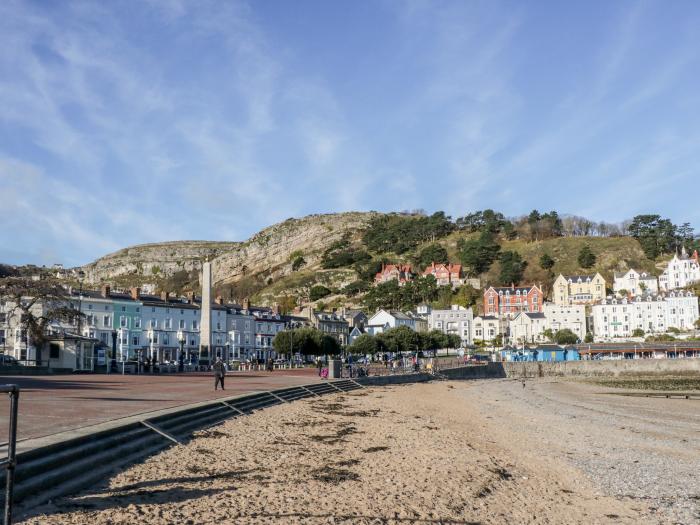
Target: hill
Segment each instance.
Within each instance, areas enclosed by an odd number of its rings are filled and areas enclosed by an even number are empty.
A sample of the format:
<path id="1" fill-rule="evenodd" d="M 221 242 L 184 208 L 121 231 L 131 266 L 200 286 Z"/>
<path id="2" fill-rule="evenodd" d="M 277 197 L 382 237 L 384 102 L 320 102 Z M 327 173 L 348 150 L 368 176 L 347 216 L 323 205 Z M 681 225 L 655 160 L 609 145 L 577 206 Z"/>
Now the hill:
<path id="1" fill-rule="evenodd" d="M 85 267 L 89 282 L 95 285 L 104 282 L 123 287 L 151 283 L 158 289 L 181 293 L 188 290 L 198 290 L 201 265 L 206 258 L 212 260 L 215 292 L 233 301 L 248 297 L 258 304 L 282 303 L 284 309 L 311 302 L 321 306 L 356 306 L 367 302 L 374 307 L 380 304 L 410 307 L 420 300 L 429 300 L 441 306 L 455 302 L 467 306 L 475 303 L 480 293 L 466 287 L 454 292 L 429 286 L 418 291 L 406 288 L 379 290 L 372 299 L 365 294 L 372 289 L 374 275 L 383 262 L 399 262 L 411 264 L 419 271 L 434 255 L 453 262 L 461 262 L 464 256 L 465 241 L 475 241 L 487 233 L 497 252 L 516 252 L 525 264 L 520 283 L 540 283 L 547 292 L 557 274 L 587 274 L 600 272 L 612 287 L 613 272 L 633 267 L 658 274 L 657 260 L 649 259 L 637 238 L 619 235 L 619 230 L 611 236 L 572 235 L 560 229 L 560 220 L 555 212 L 522 219 L 507 219 L 501 214 L 488 210 L 454 220 L 439 212 L 432 215 L 401 213 L 354 212 L 317 215 L 287 220 L 264 229 L 244 242 L 185 241 L 149 244 L 127 248 L 101 258 Z M 502 278 L 499 257 L 494 255 L 492 263 L 467 266 L 473 275 L 477 273 L 482 285 L 500 285 Z M 587 245 L 596 257 L 592 268 L 581 268 L 578 261 L 579 251 Z M 552 269 L 543 269 L 540 265 L 540 256 L 548 254 L 554 261 Z M 404 294 L 381 304 L 383 294 Z"/>

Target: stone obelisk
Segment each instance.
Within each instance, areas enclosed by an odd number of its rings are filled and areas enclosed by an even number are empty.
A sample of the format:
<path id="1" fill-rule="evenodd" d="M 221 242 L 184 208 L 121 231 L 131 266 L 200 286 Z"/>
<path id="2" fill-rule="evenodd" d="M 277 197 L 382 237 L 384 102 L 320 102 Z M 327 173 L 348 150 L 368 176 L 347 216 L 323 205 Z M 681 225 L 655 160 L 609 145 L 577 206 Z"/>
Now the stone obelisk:
<path id="1" fill-rule="evenodd" d="M 211 271 L 211 262 L 207 260 L 203 263 L 202 272 L 202 291 L 201 308 L 200 331 L 200 364 L 211 364 L 211 284 L 212 280 Z"/>

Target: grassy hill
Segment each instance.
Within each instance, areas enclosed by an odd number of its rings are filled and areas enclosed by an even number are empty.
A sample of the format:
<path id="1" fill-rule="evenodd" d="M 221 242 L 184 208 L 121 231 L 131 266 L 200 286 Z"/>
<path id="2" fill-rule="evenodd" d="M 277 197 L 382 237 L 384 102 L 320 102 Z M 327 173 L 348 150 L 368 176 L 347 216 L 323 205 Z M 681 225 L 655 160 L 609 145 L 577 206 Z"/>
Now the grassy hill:
<path id="1" fill-rule="evenodd" d="M 311 288 L 321 285 L 329 290 L 320 300 L 324 305 L 355 306 L 362 303 L 363 292 L 345 293 L 347 285 L 370 287 L 375 268 L 383 262 L 400 262 L 414 264 L 423 249 L 433 244 L 444 247 L 451 262 L 460 262 L 460 242 L 480 236 L 457 229 L 450 219 L 438 214 L 428 217 L 416 215 L 349 212 L 337 214 L 316 215 L 288 220 L 265 229 L 244 242 L 222 242 L 192 241 L 163 243 L 131 247 L 99 259 L 85 268 L 92 283 L 108 282 L 121 287 L 150 283 L 161 289 L 178 292 L 199 288 L 199 271 L 206 256 L 213 261 L 215 291 L 228 299 L 250 298 L 258 304 L 284 303 L 288 305 L 308 303 Z M 630 237 L 554 237 L 530 242 L 516 234 L 514 240 L 506 240 L 504 235 L 497 236 L 502 251 L 515 251 L 528 263 L 521 282 L 541 284 L 547 291 L 557 275 L 601 273 L 611 287 L 614 272 L 633 267 L 658 274 L 655 262 L 647 258 L 636 240 Z M 577 261 L 579 250 L 587 244 L 596 256 L 596 264 L 590 269 L 582 269 Z M 499 284 L 499 264 L 497 260 L 480 278 L 483 285 Z M 552 270 L 541 269 L 539 259 L 545 252 L 556 261 Z M 441 294 L 443 302 L 451 299 Z"/>

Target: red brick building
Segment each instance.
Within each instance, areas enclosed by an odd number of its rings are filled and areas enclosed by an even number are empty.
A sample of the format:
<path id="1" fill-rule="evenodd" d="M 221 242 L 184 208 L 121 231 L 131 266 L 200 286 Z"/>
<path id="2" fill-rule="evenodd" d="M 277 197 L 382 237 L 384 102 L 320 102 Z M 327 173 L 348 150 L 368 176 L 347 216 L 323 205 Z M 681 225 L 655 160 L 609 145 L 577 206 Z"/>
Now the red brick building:
<path id="1" fill-rule="evenodd" d="M 382 270 L 375 275 L 375 283 L 378 284 L 393 280 L 397 280 L 400 286 L 413 279 L 414 274 L 410 265 L 394 264 L 382 264 Z"/>
<path id="2" fill-rule="evenodd" d="M 543 307 L 544 295 L 541 289 L 536 285 L 529 286 L 490 287 L 484 291 L 484 315 L 498 315 L 512 317 L 521 312 L 543 312 Z"/>
<path id="3" fill-rule="evenodd" d="M 435 278 L 439 286 L 443 286 L 450 285 L 454 287 L 459 286 L 463 284 L 462 271 L 462 265 L 458 264 L 445 264 L 432 262 L 423 272 L 423 276 L 433 275 Z"/>

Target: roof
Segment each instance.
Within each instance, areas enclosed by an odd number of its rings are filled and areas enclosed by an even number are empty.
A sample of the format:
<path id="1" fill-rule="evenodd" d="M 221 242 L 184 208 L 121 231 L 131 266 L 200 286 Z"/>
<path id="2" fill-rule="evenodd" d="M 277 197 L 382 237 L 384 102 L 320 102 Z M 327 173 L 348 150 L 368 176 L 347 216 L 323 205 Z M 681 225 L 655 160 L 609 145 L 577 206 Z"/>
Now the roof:
<path id="1" fill-rule="evenodd" d="M 486 290 L 487 293 L 490 288 L 497 292 L 510 292 L 514 294 L 518 291 L 522 292 L 528 293 L 534 288 L 540 289 L 535 285 L 529 285 L 531 286 L 505 287 L 493 287 L 493 286 Z"/>
<path id="2" fill-rule="evenodd" d="M 591 280 L 596 277 L 594 276 L 596 275 L 572 275 L 563 277 L 567 280 L 576 281 L 584 281 Z"/>
<path id="3" fill-rule="evenodd" d="M 545 318 L 545 314 L 540 312 L 522 312 L 526 315 L 532 319 L 543 319 Z"/>

